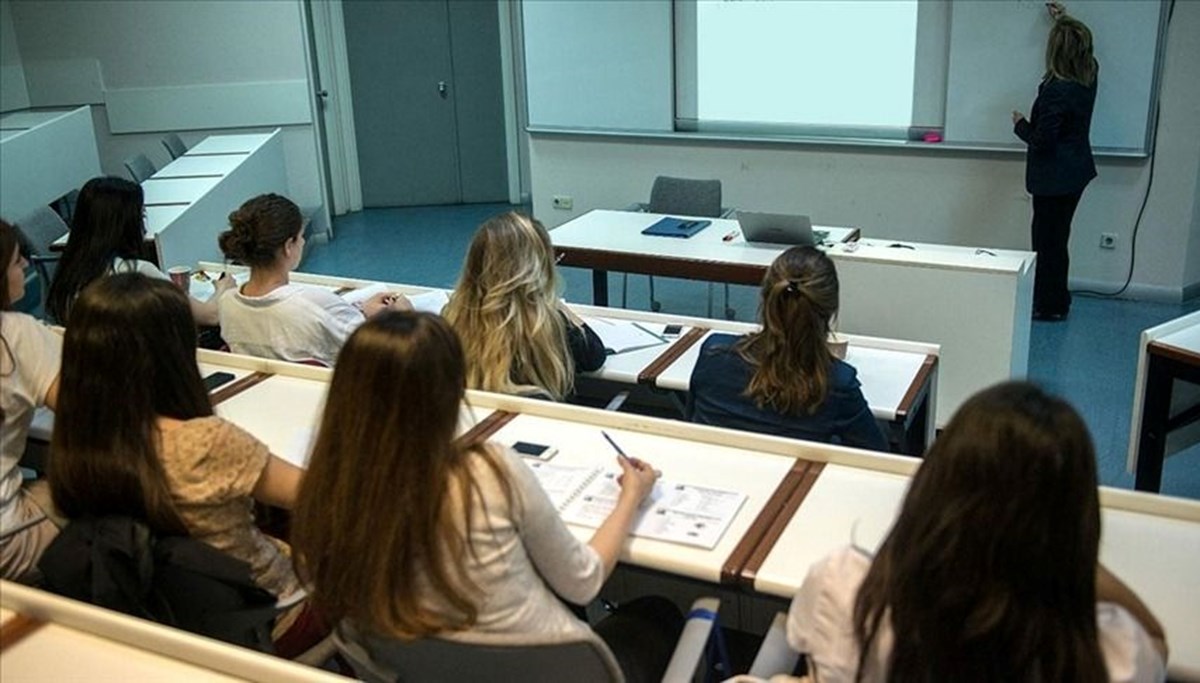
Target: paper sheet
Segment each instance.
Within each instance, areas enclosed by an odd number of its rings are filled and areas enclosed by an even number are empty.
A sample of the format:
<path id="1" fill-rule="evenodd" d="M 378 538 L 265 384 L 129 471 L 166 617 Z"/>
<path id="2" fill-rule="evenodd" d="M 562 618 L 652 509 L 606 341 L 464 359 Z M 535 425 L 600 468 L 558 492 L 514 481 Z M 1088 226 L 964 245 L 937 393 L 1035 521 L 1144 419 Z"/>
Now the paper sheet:
<path id="1" fill-rule="evenodd" d="M 668 344 L 668 340 L 662 336 L 662 326 L 651 326 L 639 323 L 595 317 L 582 318 L 601 339 L 607 351 L 611 354 L 618 354 L 630 351 L 658 346 L 664 346 Z"/>

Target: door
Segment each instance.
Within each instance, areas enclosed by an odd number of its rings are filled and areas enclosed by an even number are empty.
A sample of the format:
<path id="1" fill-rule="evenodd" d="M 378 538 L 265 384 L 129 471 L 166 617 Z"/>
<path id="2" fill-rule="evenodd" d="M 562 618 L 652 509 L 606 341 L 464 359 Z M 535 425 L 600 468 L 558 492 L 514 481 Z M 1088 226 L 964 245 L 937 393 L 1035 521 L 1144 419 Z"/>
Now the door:
<path id="1" fill-rule="evenodd" d="M 363 204 L 368 207 L 402 206 L 507 200 L 507 170 L 499 42 L 498 2 L 494 1 L 405 0 L 401 2 L 349 0 L 343 6 Z"/>

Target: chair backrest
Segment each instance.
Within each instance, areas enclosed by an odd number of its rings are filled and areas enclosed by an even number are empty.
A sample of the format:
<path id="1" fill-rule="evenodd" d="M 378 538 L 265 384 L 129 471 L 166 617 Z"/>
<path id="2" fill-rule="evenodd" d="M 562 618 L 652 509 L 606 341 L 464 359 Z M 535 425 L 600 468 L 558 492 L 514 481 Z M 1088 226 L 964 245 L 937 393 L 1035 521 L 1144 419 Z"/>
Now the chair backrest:
<path id="1" fill-rule="evenodd" d="M 426 638 L 407 642 L 370 636 L 362 637 L 350 624 L 344 623 L 335 631 L 334 638 L 339 650 L 350 662 L 361 679 L 370 683 L 402 681 L 452 681 L 469 680 L 481 683 L 519 681 L 528 683 L 553 682 L 568 680 L 579 683 L 622 683 L 624 678 L 617 663 L 605 644 L 594 633 L 566 636 L 543 635 L 535 642 L 527 635 L 495 634 L 472 634 L 469 640 L 449 640 L 441 638 Z"/>
<path id="2" fill-rule="evenodd" d="M 157 168 L 146 155 L 140 153 L 132 157 L 125 159 L 124 164 L 134 181 L 140 183 L 149 178 L 157 172 Z"/>
<path id="3" fill-rule="evenodd" d="M 278 613 L 274 596 L 257 587 L 251 578 L 249 565 L 190 537 L 156 537 L 145 524 L 122 515 L 72 520 L 45 550 L 38 566 L 44 576 L 44 589 L 64 596 L 236 644 L 272 652 L 271 627 Z"/>
<path id="4" fill-rule="evenodd" d="M 50 245 L 68 232 L 68 227 L 58 213 L 48 206 L 41 206 L 20 219 L 16 225 L 17 232 L 31 255 L 38 256 L 45 256 L 51 254 Z"/>
<path id="5" fill-rule="evenodd" d="M 654 182 L 648 207 L 649 213 L 670 214 L 678 214 L 707 217 L 718 217 L 722 216 L 721 199 L 721 180 L 701 180 L 658 176 Z"/>
<path id="6" fill-rule="evenodd" d="M 169 133 L 162 138 L 162 143 L 173 161 L 183 155 L 187 152 L 187 147 L 176 133 Z"/>

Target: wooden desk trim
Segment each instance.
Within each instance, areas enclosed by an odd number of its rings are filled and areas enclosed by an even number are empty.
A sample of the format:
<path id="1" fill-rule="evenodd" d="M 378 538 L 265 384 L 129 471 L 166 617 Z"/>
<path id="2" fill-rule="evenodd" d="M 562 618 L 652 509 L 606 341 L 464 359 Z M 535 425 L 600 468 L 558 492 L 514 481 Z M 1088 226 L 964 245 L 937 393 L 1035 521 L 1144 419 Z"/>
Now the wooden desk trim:
<path id="1" fill-rule="evenodd" d="M 738 584 L 753 593 L 758 570 L 759 571 L 798 509 L 812 489 L 825 467 L 825 463 L 808 463 L 802 476 L 769 528 L 759 541 L 738 576 Z"/>
<path id="2" fill-rule="evenodd" d="M 918 371 L 896 410 L 896 418 L 907 423 L 913 412 L 913 407 L 923 395 L 928 394 L 931 386 L 931 377 L 938 364 L 938 357 L 929 353 Z"/>
<path id="3" fill-rule="evenodd" d="M 1163 343 L 1157 340 L 1147 343 L 1147 353 L 1181 363 L 1187 365 L 1200 366 L 1200 353 L 1198 353 L 1172 345 Z"/>
<path id="4" fill-rule="evenodd" d="M 24 638 L 47 625 L 46 621 L 40 620 L 18 612 L 14 616 L 0 625 L 0 652 L 6 650 Z"/>
<path id="5" fill-rule="evenodd" d="M 711 329 L 706 327 L 694 327 L 677 340 L 638 374 L 637 383 L 653 386 L 656 384 L 659 375 L 682 356 L 686 351 L 703 338 Z"/>
<path id="6" fill-rule="evenodd" d="M 586 248 L 560 246 L 556 245 L 553 250 L 561 255 L 560 265 L 585 268 L 605 272 L 612 271 L 733 284 L 760 285 L 768 266 L 703 260 Z"/>
<path id="7" fill-rule="evenodd" d="M 491 413 L 458 438 L 458 442 L 468 445 L 474 445 L 485 441 L 518 416 L 520 413 L 498 410 Z"/>
<path id="8" fill-rule="evenodd" d="M 213 406 L 217 405 L 233 397 L 274 376 L 274 374 L 260 371 L 256 371 L 235 381 L 228 385 L 217 390 L 210 395 L 210 400 Z"/>

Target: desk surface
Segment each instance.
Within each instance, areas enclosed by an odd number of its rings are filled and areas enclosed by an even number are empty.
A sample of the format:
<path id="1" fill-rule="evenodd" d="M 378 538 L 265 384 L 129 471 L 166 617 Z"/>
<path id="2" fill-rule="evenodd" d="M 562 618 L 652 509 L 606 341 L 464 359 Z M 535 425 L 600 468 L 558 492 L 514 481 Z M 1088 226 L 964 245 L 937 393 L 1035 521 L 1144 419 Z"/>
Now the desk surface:
<path id="1" fill-rule="evenodd" d="M 153 179 L 196 177 L 199 176 L 211 176 L 222 177 L 236 168 L 245 158 L 247 154 L 231 154 L 229 155 L 199 156 L 182 156 L 174 160 L 153 175 Z"/>
<path id="2" fill-rule="evenodd" d="M 75 108 L 49 111 L 18 111 L 0 115 L 0 129 L 17 131 L 31 129 L 57 119 L 73 112 Z"/>
<path id="3" fill-rule="evenodd" d="M 229 154 L 247 154 L 255 150 L 267 140 L 273 134 L 237 134 L 231 135 L 210 136 L 188 150 L 184 156 L 224 155 Z"/>
<path id="4" fill-rule="evenodd" d="M 193 203 L 210 190 L 220 181 L 221 177 L 201 177 L 199 178 L 151 178 L 143 181 L 142 186 L 147 207 L 158 205 L 176 205 Z"/>

